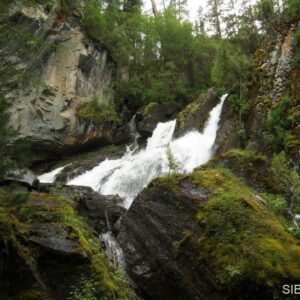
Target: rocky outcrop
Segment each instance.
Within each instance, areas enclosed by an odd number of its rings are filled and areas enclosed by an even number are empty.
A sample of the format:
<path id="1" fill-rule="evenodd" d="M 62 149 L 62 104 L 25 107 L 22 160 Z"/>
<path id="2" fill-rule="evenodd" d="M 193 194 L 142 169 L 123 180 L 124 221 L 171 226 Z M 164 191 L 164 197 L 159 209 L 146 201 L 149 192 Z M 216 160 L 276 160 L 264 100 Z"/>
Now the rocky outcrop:
<path id="1" fill-rule="evenodd" d="M 239 133 L 237 129 L 239 126 L 238 121 L 235 116 L 231 113 L 230 102 L 230 97 L 229 95 L 225 102 L 223 107 L 218 130 L 213 148 L 214 154 L 218 154 L 226 152 L 231 149 L 239 147 Z"/>
<path id="2" fill-rule="evenodd" d="M 292 62 L 294 49 L 293 48 L 293 36 L 296 26 L 292 25 L 288 32 L 284 32 L 278 35 L 274 43 L 273 49 L 268 53 L 261 54 L 264 58 L 259 67 L 261 71 L 267 75 L 261 88 L 260 92 L 265 95 L 267 91 L 269 97 L 275 102 L 285 93 L 288 86 L 288 78 L 291 70 L 291 66 Z M 265 89 L 267 86 L 267 90 Z"/>
<path id="3" fill-rule="evenodd" d="M 220 100 L 219 96 L 211 89 L 205 93 L 201 94 L 197 100 L 191 103 L 178 114 L 175 132 L 175 136 L 179 136 L 193 129 L 195 129 L 201 132 L 203 131 L 206 122 L 210 112 L 218 103 Z"/>
<path id="4" fill-rule="evenodd" d="M 59 184 L 65 184 L 69 181 L 78 176 L 92 169 L 98 165 L 106 159 L 117 159 L 121 157 L 126 152 L 126 148 L 112 145 L 107 147 L 101 148 L 99 150 L 91 152 L 87 152 L 76 155 L 70 156 L 64 161 L 60 161 L 58 165 L 54 164 L 51 168 L 51 170 L 61 167 L 65 166 L 61 172 L 55 177 L 55 182 Z M 49 165 L 47 162 L 44 166 L 40 165 L 39 168 L 39 172 L 45 172 L 49 171 Z"/>
<path id="5" fill-rule="evenodd" d="M 136 113 L 136 118 L 137 129 L 141 137 L 142 141 L 144 141 L 151 136 L 154 130 L 159 122 L 164 122 L 169 121 L 175 119 L 178 112 L 178 108 L 175 104 L 169 103 L 164 103 L 160 104 L 156 103 L 150 103 L 146 106 Z"/>
<path id="6" fill-rule="evenodd" d="M 285 96 L 290 99 L 285 111 L 282 111 L 281 119 L 285 120 L 285 125 L 281 130 L 286 131 L 286 135 L 291 137 L 290 141 L 284 145 L 280 145 L 281 150 L 287 150 L 288 156 L 292 158 L 293 164 L 297 167 L 299 159 L 299 141 L 297 131 L 299 120 L 296 113 L 299 101 L 299 67 L 293 63 L 297 57 L 298 48 L 297 43 L 296 31 L 299 23 L 284 24 L 276 37 L 270 38 L 269 44 L 265 49 L 261 49 L 256 53 L 257 71 L 257 81 L 252 88 L 250 98 L 250 109 L 246 118 L 245 126 L 248 143 L 264 152 L 270 152 L 270 147 L 267 136 L 274 135 L 276 141 L 280 138 L 276 137 L 276 132 L 271 132 L 267 125 L 270 118 L 270 112 L 280 106 Z"/>
<path id="7" fill-rule="evenodd" d="M 230 172 L 224 168 L 216 169 L 207 167 L 185 176 L 175 176 L 157 179 L 135 199 L 129 210 L 122 218 L 117 227 L 119 231 L 117 239 L 125 254 L 128 275 L 137 283 L 140 294 L 146 299 L 194 299 L 239 299 L 242 294 L 242 299 L 274 299 L 283 283 L 296 281 L 300 274 L 300 266 L 299 262 L 300 248 L 275 217 L 267 211 L 261 198 L 257 196 Z M 279 259 L 274 262 L 274 255 L 290 259 Z"/>
<path id="8" fill-rule="evenodd" d="M 30 193 L 25 202 L 15 201 L 7 202 L 4 207 L 3 189 L 1 193 L 0 220 L 0 257 L 1 263 L 0 298 L 4 300 L 24 300 L 89 299 L 137 299 L 130 284 L 122 274 L 117 275 L 116 270 L 105 257 L 98 236 L 94 234 L 94 230 L 86 224 L 83 218 L 78 215 L 76 208 L 75 198 L 82 199 L 87 206 L 87 211 L 95 217 L 99 216 L 100 210 L 104 214 L 102 205 L 104 200 L 99 203 L 95 199 L 91 200 L 85 197 L 93 192 L 76 187 L 70 187 L 68 191 L 56 188 L 55 192 L 47 193 Z M 9 198 L 17 197 L 17 194 L 11 194 Z M 107 213 L 110 218 L 110 210 Z"/>
<path id="9" fill-rule="evenodd" d="M 116 143 L 126 140 L 127 136 L 126 128 L 113 121 L 104 119 L 83 119 L 78 117 L 78 111 L 85 105 L 93 100 L 100 105 L 105 104 L 113 107 L 112 100 L 114 96 L 113 83 L 116 67 L 109 57 L 109 53 L 98 44 L 89 39 L 80 26 L 81 14 L 80 7 L 73 11 L 71 15 L 67 16 L 57 7 L 49 12 L 44 6 L 38 5 L 32 7 L 18 6 L 11 12 L 10 18 L 12 25 L 17 28 L 22 27 L 31 34 L 43 40 L 41 50 L 37 53 L 32 54 L 25 48 L 21 49 L 13 39 L 7 41 L 7 48 L 3 50 L 11 61 L 17 65 L 21 72 L 27 70 L 32 77 L 29 84 L 18 83 L 18 78 L 8 86 L 2 87 L 5 91 L 7 101 L 11 104 L 10 109 L 11 118 L 10 125 L 19 130 L 18 140 L 28 138 L 32 143 L 36 154 L 40 156 L 39 159 L 45 159 L 58 153 L 77 150 L 92 145 L 102 145 Z"/>
<path id="10" fill-rule="evenodd" d="M 99 235 L 107 231 L 110 231 L 113 226 L 125 212 L 127 210 L 121 206 L 123 199 L 117 196 L 112 195 L 108 196 L 101 195 L 93 191 L 90 187 L 76 186 L 63 186 L 63 194 L 67 197 L 71 197 L 76 204 L 76 209 L 81 216 L 85 218 L 90 227 L 98 233 Z"/>

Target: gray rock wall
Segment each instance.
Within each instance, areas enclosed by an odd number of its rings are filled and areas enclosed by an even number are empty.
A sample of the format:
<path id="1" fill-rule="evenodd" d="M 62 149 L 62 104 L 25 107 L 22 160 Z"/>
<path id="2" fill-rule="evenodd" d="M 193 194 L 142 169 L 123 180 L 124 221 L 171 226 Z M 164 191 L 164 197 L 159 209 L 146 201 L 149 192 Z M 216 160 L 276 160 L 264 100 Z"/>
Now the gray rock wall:
<path id="1" fill-rule="evenodd" d="M 80 25 L 80 12 L 75 12 L 69 17 L 64 16 L 58 9 L 48 13 L 43 6 L 38 6 L 29 8 L 21 6 L 14 9 L 11 13 L 11 18 L 14 22 L 15 26 L 27 28 L 30 32 L 43 38 L 45 47 L 33 54 L 26 50 L 17 48 L 17 41 L 10 40 L 5 50 L 10 60 L 15 61 L 20 70 L 29 70 L 31 78 L 25 85 L 20 83 L 17 78 L 10 86 L 5 86 L 6 98 L 10 104 L 10 125 L 19 131 L 18 139 L 29 138 L 37 152 L 46 158 L 51 153 L 59 153 L 92 144 L 104 144 L 117 143 L 126 137 L 120 133 L 116 138 L 116 125 L 103 120 L 95 121 L 80 120 L 77 116 L 78 109 L 83 105 L 89 102 L 96 96 L 98 102 L 112 103 L 114 97 L 113 82 L 116 67 L 109 57 L 109 53 L 99 45 L 87 38 Z"/>

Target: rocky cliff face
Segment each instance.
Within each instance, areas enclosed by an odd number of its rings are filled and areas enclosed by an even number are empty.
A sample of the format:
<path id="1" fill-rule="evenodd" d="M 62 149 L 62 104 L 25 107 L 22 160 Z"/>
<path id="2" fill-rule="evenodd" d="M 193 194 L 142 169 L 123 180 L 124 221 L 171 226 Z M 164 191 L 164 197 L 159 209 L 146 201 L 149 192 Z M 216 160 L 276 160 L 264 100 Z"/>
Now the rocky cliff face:
<path id="1" fill-rule="evenodd" d="M 63 151 L 71 151 L 88 145 L 116 143 L 126 139 L 126 135 L 117 123 L 106 119 L 98 119 L 78 118 L 78 110 L 91 101 L 96 101 L 98 105 L 106 104 L 113 107 L 113 81 L 116 68 L 107 51 L 98 44 L 87 38 L 80 25 L 81 14 L 80 7 L 68 16 L 64 15 L 57 6 L 48 12 L 44 6 L 36 6 L 28 8 L 23 6 L 16 6 L 10 17 L 12 25 L 18 28 L 23 27 L 35 36 L 43 40 L 43 46 L 37 53 L 33 54 L 23 49 L 19 49 L 14 40 L 8 40 L 6 51 L 10 60 L 15 62 L 21 71 L 26 70 L 32 76 L 25 86 L 16 80 L 8 86 L 2 87 L 6 92 L 6 98 L 11 105 L 10 109 L 11 117 L 10 124 L 19 131 L 18 139 L 29 138 L 38 154 L 44 159 L 52 153 L 59 153 Z"/>
<path id="2" fill-rule="evenodd" d="M 293 161 L 294 165 L 299 168 L 299 143 L 300 133 L 299 128 L 300 120 L 298 115 L 300 100 L 299 93 L 300 89 L 299 82 L 299 63 L 295 63 L 298 54 L 297 37 L 297 32 L 299 25 L 297 22 L 285 27 L 272 42 L 264 50 L 262 49 L 257 52 L 257 65 L 258 75 L 256 84 L 253 86 L 251 98 L 251 106 L 246 123 L 246 129 L 248 138 L 248 142 L 260 149 L 268 151 L 268 143 L 266 139 L 268 133 L 268 122 L 270 119 L 270 113 L 282 105 L 284 97 L 288 97 L 285 108 L 282 108 L 281 117 L 284 120 L 282 128 L 286 135 L 289 139 L 284 146 L 287 153 Z"/>

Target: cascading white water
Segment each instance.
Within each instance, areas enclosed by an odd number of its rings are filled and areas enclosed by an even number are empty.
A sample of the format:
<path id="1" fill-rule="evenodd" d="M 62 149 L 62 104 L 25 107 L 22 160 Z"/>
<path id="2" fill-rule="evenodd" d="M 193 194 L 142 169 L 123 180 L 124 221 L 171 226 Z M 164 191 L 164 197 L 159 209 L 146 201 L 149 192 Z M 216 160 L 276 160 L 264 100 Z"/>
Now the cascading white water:
<path id="1" fill-rule="evenodd" d="M 104 242 L 107 255 L 110 260 L 113 264 L 115 266 L 120 268 L 124 270 L 125 268 L 125 260 L 123 252 L 111 232 L 107 232 L 105 233 L 100 235 L 100 239 L 103 243 Z"/>
<path id="2" fill-rule="evenodd" d="M 45 183 L 53 183 L 55 180 L 57 175 L 62 172 L 62 170 L 70 164 L 69 164 L 62 167 L 57 168 L 49 172 L 39 176 L 38 178 L 40 182 Z"/>
<path id="3" fill-rule="evenodd" d="M 124 206 L 129 208 L 133 200 L 140 192 L 144 188 L 155 178 L 169 173 L 170 171 L 167 153 L 167 145 L 169 145 L 172 155 L 178 164 L 180 173 L 190 172 L 195 168 L 205 163 L 211 158 L 212 150 L 218 129 L 222 108 L 227 95 L 223 95 L 219 104 L 210 112 L 209 119 L 202 134 L 194 130 L 177 139 L 171 140 L 175 129 L 176 120 L 158 124 L 152 135 L 148 140 L 146 148 L 136 153 L 129 148 L 127 152 L 122 158 L 114 160 L 106 160 L 91 170 L 69 181 L 67 185 L 80 185 L 89 186 L 103 195 L 118 195 L 125 199 Z"/>

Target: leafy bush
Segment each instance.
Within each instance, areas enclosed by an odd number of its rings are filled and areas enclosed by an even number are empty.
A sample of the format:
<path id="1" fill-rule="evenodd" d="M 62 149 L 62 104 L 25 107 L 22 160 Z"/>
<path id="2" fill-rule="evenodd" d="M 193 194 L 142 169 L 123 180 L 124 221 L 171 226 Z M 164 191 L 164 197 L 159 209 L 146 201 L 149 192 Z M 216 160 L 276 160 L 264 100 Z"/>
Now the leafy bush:
<path id="1" fill-rule="evenodd" d="M 285 95 L 269 112 L 267 120 L 267 133 L 265 137 L 267 142 L 271 147 L 274 151 L 278 152 L 283 150 L 287 148 L 290 144 L 293 138 L 288 132 L 289 126 L 289 122 L 286 116 L 287 111 L 290 101 L 289 95 Z"/>

